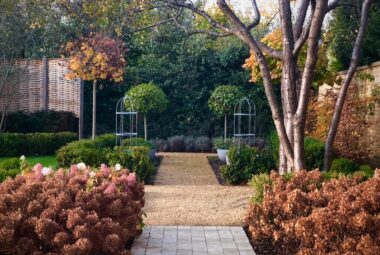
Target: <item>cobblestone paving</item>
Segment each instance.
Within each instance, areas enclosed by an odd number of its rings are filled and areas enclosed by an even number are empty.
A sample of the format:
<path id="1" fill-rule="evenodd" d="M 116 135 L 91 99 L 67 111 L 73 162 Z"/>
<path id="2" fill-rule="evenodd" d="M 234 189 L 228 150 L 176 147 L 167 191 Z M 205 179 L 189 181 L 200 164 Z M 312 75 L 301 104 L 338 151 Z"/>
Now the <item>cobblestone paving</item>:
<path id="1" fill-rule="evenodd" d="M 215 226 L 153 226 L 146 228 L 141 236 L 135 240 L 132 250 L 132 255 L 236 255 L 255 255 L 255 254 L 244 231 L 241 227 Z"/>

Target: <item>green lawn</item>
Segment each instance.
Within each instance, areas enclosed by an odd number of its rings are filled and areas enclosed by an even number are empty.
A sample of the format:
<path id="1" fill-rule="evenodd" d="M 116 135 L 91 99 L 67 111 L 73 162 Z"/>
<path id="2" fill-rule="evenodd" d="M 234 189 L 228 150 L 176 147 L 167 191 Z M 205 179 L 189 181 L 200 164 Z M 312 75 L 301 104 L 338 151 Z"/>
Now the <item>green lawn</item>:
<path id="1" fill-rule="evenodd" d="M 54 154 L 49 156 L 27 156 L 26 158 L 30 166 L 34 166 L 35 164 L 40 163 L 44 166 L 49 167 L 57 168 L 58 166 L 57 161 Z M 0 157 L 0 162 L 1 162 L 9 158 L 10 157 Z"/>

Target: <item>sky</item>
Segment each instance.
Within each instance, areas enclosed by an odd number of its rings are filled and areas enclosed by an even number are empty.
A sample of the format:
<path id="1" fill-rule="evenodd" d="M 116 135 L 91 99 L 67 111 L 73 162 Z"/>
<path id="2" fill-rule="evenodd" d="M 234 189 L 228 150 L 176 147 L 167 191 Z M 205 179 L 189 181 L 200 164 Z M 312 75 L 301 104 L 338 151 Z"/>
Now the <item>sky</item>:
<path id="1" fill-rule="evenodd" d="M 251 0 L 230 0 L 229 2 L 238 10 L 244 13 L 248 10 L 252 8 Z M 273 0 L 257 0 L 257 1 L 259 8 L 260 9 L 264 8 L 265 9 L 268 11 L 277 1 Z M 216 3 L 216 0 L 208 0 L 208 4 L 211 5 Z"/>

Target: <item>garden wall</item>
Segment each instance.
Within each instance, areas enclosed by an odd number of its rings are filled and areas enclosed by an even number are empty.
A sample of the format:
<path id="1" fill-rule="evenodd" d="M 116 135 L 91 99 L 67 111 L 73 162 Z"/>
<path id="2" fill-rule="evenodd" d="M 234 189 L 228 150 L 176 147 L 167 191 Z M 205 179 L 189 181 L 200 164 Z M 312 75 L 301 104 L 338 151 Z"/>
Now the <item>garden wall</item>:
<path id="1" fill-rule="evenodd" d="M 362 139 L 369 139 L 370 143 L 372 146 L 373 155 L 370 155 L 369 159 L 371 164 L 376 166 L 380 166 L 380 104 L 376 104 L 374 110 L 374 115 L 367 116 L 372 124 L 368 129 L 368 136 Z M 373 81 L 368 80 L 355 79 L 354 82 L 358 85 L 363 87 L 363 91 L 368 95 L 370 95 L 374 88 L 380 89 L 380 61 L 371 64 L 371 65 L 359 67 L 357 72 L 366 73 L 374 77 Z M 328 85 L 322 85 L 319 89 L 319 101 L 322 102 L 327 90 L 331 90 L 332 89 L 338 92 L 339 85 L 332 88 Z M 339 74 L 343 77 L 347 71 L 344 71 Z"/>
<path id="2" fill-rule="evenodd" d="M 11 101 L 7 112 L 14 112 L 19 111 L 34 112 L 44 110 L 50 110 L 72 112 L 75 116 L 79 118 L 79 133 L 81 134 L 82 127 L 83 103 L 83 84 L 79 79 L 71 80 L 66 79 L 65 75 L 67 72 L 67 63 L 65 59 L 50 59 L 44 58 L 42 59 L 20 59 L 16 61 L 12 69 L 11 73 L 6 81 L 4 88 L 4 93 L 1 94 L 0 101 L 0 109 L 3 109 L 11 97 Z"/>

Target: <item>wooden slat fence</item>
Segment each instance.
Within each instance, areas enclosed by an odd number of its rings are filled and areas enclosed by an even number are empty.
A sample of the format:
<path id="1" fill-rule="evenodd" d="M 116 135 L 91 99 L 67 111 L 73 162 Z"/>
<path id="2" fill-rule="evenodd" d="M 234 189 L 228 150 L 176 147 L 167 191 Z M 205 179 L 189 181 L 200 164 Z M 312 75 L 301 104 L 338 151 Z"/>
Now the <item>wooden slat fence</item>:
<path id="1" fill-rule="evenodd" d="M 12 89 L 14 89 L 13 98 L 8 108 L 8 112 L 22 111 L 33 112 L 43 110 L 50 110 L 71 112 L 80 119 L 80 124 L 82 119 L 83 93 L 83 84 L 79 79 L 71 80 L 66 79 L 67 67 L 67 61 L 64 59 L 20 59 L 15 62 L 11 74 L 6 81 L 3 92 L 0 96 L 0 109 L 3 109 L 12 94 Z"/>

